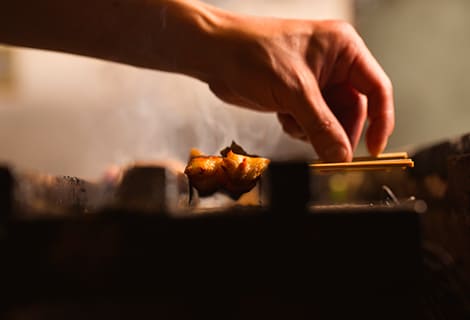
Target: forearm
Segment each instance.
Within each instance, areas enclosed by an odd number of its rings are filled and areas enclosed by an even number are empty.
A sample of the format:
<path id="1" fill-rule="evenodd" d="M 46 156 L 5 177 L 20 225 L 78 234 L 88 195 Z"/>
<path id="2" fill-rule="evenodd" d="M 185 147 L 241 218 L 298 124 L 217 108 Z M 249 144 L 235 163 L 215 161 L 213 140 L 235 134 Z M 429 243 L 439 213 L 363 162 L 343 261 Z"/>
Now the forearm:
<path id="1" fill-rule="evenodd" d="M 15 0 L 11 1 L 3 1 L 0 7 L 0 43 L 73 53 L 125 63 L 138 66 L 188 74 L 203 79 L 205 70 L 209 68 L 206 64 L 210 63 L 209 50 L 212 35 L 216 27 L 223 19 L 228 18 L 226 13 L 196 1 L 188 0 L 173 1 L 169 0 L 82 0 L 78 1 L 50 0 L 37 1 L 33 0 Z"/>

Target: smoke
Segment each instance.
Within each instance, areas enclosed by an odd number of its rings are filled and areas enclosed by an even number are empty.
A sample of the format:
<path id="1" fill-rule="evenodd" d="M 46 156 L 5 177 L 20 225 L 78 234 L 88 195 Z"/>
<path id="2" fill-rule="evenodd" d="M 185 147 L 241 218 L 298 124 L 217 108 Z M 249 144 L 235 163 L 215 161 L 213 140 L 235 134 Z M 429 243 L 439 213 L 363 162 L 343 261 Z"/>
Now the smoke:
<path id="1" fill-rule="evenodd" d="M 191 148 L 197 148 L 208 154 L 216 154 L 234 140 L 249 152 L 274 159 L 285 160 L 293 158 L 311 159 L 314 155 L 309 145 L 291 139 L 281 132 L 281 128 L 273 114 L 259 113 L 225 104 L 213 95 L 206 84 L 184 76 L 140 69 L 96 61 L 92 81 L 86 82 L 89 77 L 82 77 L 82 87 L 72 90 L 62 90 L 72 85 L 63 80 L 62 88 L 58 83 L 54 95 L 47 95 L 48 100 L 33 99 L 16 107 L 0 107 L 0 144 L 2 151 L 0 161 L 24 168 L 45 173 L 70 175 L 93 179 L 98 178 L 112 165 L 122 166 L 136 161 L 173 160 L 186 163 Z"/>
<path id="2" fill-rule="evenodd" d="M 169 159 L 186 162 L 191 148 L 197 148 L 208 154 L 215 154 L 234 140 L 243 146 L 248 152 L 283 160 L 291 158 L 311 158 L 313 155 L 311 147 L 301 142 L 294 141 L 282 133 L 281 127 L 273 114 L 260 113 L 228 105 L 216 98 L 204 83 L 182 76 L 166 74 L 160 72 L 142 71 L 125 92 L 134 92 L 133 97 L 124 101 L 106 120 L 111 123 L 117 133 L 116 137 L 120 142 L 118 148 L 114 150 L 113 161 L 121 164 L 136 160 Z"/>

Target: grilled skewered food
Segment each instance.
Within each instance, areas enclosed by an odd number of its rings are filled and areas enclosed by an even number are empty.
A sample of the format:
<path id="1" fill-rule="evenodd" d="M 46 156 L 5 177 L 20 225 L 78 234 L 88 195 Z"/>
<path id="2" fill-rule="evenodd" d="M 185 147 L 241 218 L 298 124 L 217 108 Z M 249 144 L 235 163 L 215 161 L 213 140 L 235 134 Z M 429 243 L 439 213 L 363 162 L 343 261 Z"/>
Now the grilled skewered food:
<path id="1" fill-rule="evenodd" d="M 197 150 L 193 149 L 191 152 L 191 158 L 185 170 L 190 182 L 198 191 L 200 196 L 207 196 L 219 191 L 224 192 L 236 199 L 253 188 L 269 164 L 269 160 L 265 158 L 247 155 L 238 145 L 232 143 L 232 146 L 221 151 L 222 156 L 209 156 L 203 155 Z"/>

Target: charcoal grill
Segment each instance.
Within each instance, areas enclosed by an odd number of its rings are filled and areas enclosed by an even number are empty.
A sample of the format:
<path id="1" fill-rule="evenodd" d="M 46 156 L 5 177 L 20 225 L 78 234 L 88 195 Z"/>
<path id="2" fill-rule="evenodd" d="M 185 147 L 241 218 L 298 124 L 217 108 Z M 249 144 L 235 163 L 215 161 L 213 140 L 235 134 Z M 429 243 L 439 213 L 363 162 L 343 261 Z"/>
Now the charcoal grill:
<path id="1" fill-rule="evenodd" d="M 73 178 L 24 174 L 7 167 L 0 170 L 0 242 L 2 257 L 0 272 L 3 296 L 1 307 L 4 317 L 12 319 L 25 314 L 30 318 L 80 318 L 96 319 L 105 317 L 179 319 L 209 318 L 236 319 L 289 319 L 351 317 L 382 319 L 423 318 L 430 314 L 425 289 L 430 290 L 426 260 L 435 259 L 437 249 L 428 250 L 427 228 L 422 201 L 402 196 L 410 190 L 434 204 L 420 186 L 427 172 L 396 173 L 386 179 L 390 190 L 397 191 L 398 198 L 383 195 L 381 174 L 366 178 L 374 184 L 372 192 L 362 194 L 374 200 L 342 204 L 318 204 L 310 192 L 322 187 L 322 178 L 311 175 L 306 163 L 273 163 L 260 184 L 258 203 L 247 205 L 232 203 L 205 208 L 198 206 L 198 198 L 189 187 L 185 176 L 164 167 L 137 166 L 128 171 L 118 186 Z M 462 149 L 439 157 L 458 157 L 454 164 L 469 158 Z M 426 149 L 416 154 L 417 169 L 424 168 L 418 163 Z M 455 314 L 464 315 L 463 302 Z M 442 254 L 437 254 L 441 258 L 432 261 L 442 266 Z M 468 204 L 465 199 L 452 202 Z"/>
<path id="2" fill-rule="evenodd" d="M 66 304 L 75 301 L 109 299 L 113 301 L 147 301 L 164 305 L 179 304 L 191 314 L 249 317 L 266 313 L 273 317 L 281 310 L 292 308 L 301 315 L 336 311 L 319 308 L 327 302 L 347 303 L 361 312 L 379 312 L 391 302 L 398 314 L 412 306 L 419 277 L 419 231 L 418 214 L 412 206 L 363 206 L 310 210 L 308 206 L 308 166 L 299 164 L 274 164 L 270 170 L 268 204 L 264 206 L 232 206 L 223 208 L 174 210 L 172 203 L 178 202 L 177 195 L 188 196 L 178 188 L 178 179 L 163 168 L 137 168 L 116 192 L 118 199 L 112 207 L 90 212 L 84 193 L 94 188 L 105 197 L 106 192 L 86 182 L 66 177 L 59 182 L 62 191 L 68 188 L 68 201 L 55 201 L 52 212 L 17 212 L 28 207 L 15 201 L 15 178 L 4 171 L 7 200 L 4 205 L 10 212 L 2 214 L 2 244 L 4 255 L 2 287 L 8 292 L 7 305 L 43 302 L 47 305 L 58 300 Z M 142 199 L 153 194 L 148 188 L 134 193 L 136 179 L 145 185 L 148 178 L 162 182 L 160 186 L 174 185 L 175 195 L 162 195 L 150 202 Z M 56 212 L 59 205 L 66 206 L 66 212 Z M 132 199 L 136 209 L 131 209 Z M 261 300 L 262 308 L 255 302 Z"/>

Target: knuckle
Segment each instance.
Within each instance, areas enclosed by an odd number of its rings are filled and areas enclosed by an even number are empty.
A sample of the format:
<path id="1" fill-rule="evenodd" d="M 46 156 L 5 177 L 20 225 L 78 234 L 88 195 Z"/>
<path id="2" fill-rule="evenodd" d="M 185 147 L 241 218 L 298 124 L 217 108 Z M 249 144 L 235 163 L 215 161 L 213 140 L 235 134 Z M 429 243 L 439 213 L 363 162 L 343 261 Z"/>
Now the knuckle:
<path id="1" fill-rule="evenodd" d="M 355 28 L 349 23 L 345 21 L 339 20 L 337 20 L 333 22 L 333 28 L 336 33 L 342 36 L 347 37 L 356 34 Z"/>
<path id="2" fill-rule="evenodd" d="M 383 94 L 387 97 L 391 97 L 393 94 L 393 85 L 391 80 L 386 75 L 381 81 L 381 86 L 382 94 Z"/>
<path id="3" fill-rule="evenodd" d="M 297 70 L 296 74 L 295 74 L 293 91 L 297 97 L 304 101 L 308 101 L 311 95 L 312 86 L 317 84 L 317 80 L 313 77 L 308 69 L 305 68 Z"/>
<path id="4" fill-rule="evenodd" d="M 315 121 L 311 128 L 311 133 L 315 135 L 324 135 L 330 133 L 333 127 L 333 122 L 327 119 L 317 119 L 319 120 Z"/>
<path id="5" fill-rule="evenodd" d="M 300 70 L 296 70 L 296 71 L 292 73 L 288 79 L 284 79 L 282 84 L 283 92 L 286 92 L 288 97 L 290 101 L 291 109 L 295 109 L 304 105 L 304 104 L 308 104 L 310 97 L 310 89 L 312 85 L 312 80 L 306 76 L 304 71 Z"/>

